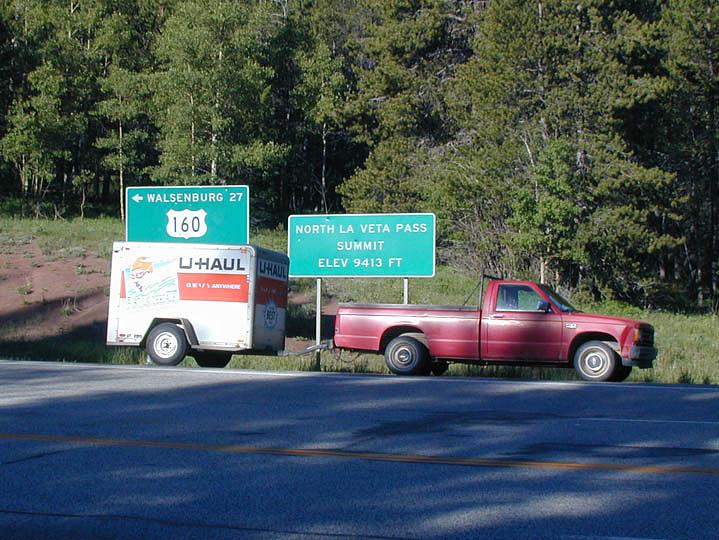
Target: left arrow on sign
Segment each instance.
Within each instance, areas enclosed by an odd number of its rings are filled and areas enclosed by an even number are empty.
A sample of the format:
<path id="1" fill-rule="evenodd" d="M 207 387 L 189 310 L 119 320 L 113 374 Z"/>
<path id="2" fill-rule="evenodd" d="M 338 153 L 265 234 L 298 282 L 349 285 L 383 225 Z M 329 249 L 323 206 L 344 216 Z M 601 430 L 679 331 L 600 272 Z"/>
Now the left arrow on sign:
<path id="1" fill-rule="evenodd" d="M 139 194 L 137 194 L 132 197 L 132 201 L 139 202 L 143 200 L 143 197 Z"/>

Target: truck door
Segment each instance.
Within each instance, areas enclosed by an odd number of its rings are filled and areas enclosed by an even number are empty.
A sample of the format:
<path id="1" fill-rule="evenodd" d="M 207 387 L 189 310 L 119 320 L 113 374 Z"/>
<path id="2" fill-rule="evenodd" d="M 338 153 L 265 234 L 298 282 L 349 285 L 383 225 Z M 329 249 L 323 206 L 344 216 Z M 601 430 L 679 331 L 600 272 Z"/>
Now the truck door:
<path id="1" fill-rule="evenodd" d="M 561 313 L 550 309 L 546 311 L 547 300 L 541 292 L 529 284 L 499 283 L 496 289 L 496 295 L 488 313 L 484 314 L 482 324 L 486 327 L 483 336 L 482 358 L 488 360 L 532 360 L 548 362 L 560 362 L 563 326 Z"/>

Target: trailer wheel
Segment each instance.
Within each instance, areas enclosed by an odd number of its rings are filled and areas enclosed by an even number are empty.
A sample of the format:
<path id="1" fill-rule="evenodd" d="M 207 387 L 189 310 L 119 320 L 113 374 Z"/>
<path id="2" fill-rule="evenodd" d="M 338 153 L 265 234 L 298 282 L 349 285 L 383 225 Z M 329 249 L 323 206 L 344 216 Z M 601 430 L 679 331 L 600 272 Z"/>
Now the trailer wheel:
<path id="1" fill-rule="evenodd" d="M 590 381 L 609 381 L 616 376 L 618 368 L 622 367 L 618 356 L 614 350 L 604 343 L 600 341 L 589 341 L 578 348 L 574 357 L 574 367 L 578 374 L 584 379 Z"/>
<path id="2" fill-rule="evenodd" d="M 146 347 L 147 352 L 150 358 L 155 364 L 163 366 L 177 366 L 183 359 L 188 349 L 188 345 L 186 337 L 183 330 L 175 324 L 169 323 L 163 323 L 154 327 L 150 332 L 148 336 Z"/>
<path id="3" fill-rule="evenodd" d="M 429 359 L 426 347 L 416 339 L 405 336 L 400 336 L 390 341 L 385 350 L 385 363 L 390 371 L 398 375 L 425 375 L 429 373 Z"/>
<path id="4" fill-rule="evenodd" d="M 231 359 L 232 355 L 231 353 L 215 351 L 204 351 L 200 352 L 198 351 L 191 353 L 199 367 L 207 368 L 223 368 L 227 366 Z"/>

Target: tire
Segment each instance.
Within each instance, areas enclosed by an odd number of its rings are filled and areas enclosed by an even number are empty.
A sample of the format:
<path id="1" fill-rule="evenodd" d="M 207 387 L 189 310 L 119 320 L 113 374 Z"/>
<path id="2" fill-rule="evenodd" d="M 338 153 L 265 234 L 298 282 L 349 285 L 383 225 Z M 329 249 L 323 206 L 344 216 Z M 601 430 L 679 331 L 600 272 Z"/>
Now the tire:
<path id="1" fill-rule="evenodd" d="M 393 373 L 399 375 L 424 375 L 428 374 L 430 369 L 428 353 L 426 347 L 416 339 L 404 336 L 400 336 L 390 341 L 385 350 L 385 362 L 389 370 Z"/>
<path id="2" fill-rule="evenodd" d="M 198 365 L 203 368 L 223 368 L 228 365 L 233 353 L 217 351 L 197 351 L 192 353 L 191 353 Z"/>
<path id="3" fill-rule="evenodd" d="M 161 323 L 153 328 L 149 333 L 146 344 L 146 350 L 153 363 L 163 366 L 175 366 L 179 364 L 185 356 L 188 349 L 188 344 L 184 331 L 179 327 L 172 323 Z"/>
<path id="4" fill-rule="evenodd" d="M 591 381 L 611 381 L 613 377 L 617 375 L 618 368 L 623 367 L 619 358 L 615 351 L 603 342 L 599 341 L 589 341 L 578 348 L 574 356 L 574 367 L 577 372 L 584 380 Z"/>
<path id="5" fill-rule="evenodd" d="M 437 362 L 432 362 L 431 367 L 431 373 L 436 376 L 440 376 L 444 374 L 448 370 L 449 366 L 448 362 L 444 361 L 435 361 Z"/>
<path id="6" fill-rule="evenodd" d="M 609 380 L 613 382 L 622 382 L 628 378 L 632 371 L 632 366 L 626 366 L 619 364 L 616 369 L 615 372 Z"/>

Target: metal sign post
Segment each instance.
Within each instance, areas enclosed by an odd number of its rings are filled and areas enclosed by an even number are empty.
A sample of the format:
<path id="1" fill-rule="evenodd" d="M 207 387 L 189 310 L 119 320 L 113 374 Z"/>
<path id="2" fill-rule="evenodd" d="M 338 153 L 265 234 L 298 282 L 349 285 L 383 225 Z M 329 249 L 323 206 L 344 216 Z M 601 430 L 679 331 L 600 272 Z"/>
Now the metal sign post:
<path id="1" fill-rule="evenodd" d="M 315 344 L 319 347 L 321 340 L 321 302 L 322 280 L 321 278 L 317 278 L 316 283 L 316 336 Z M 315 352 L 315 362 L 314 371 L 320 371 L 320 357 L 321 353 L 319 349 Z"/>

